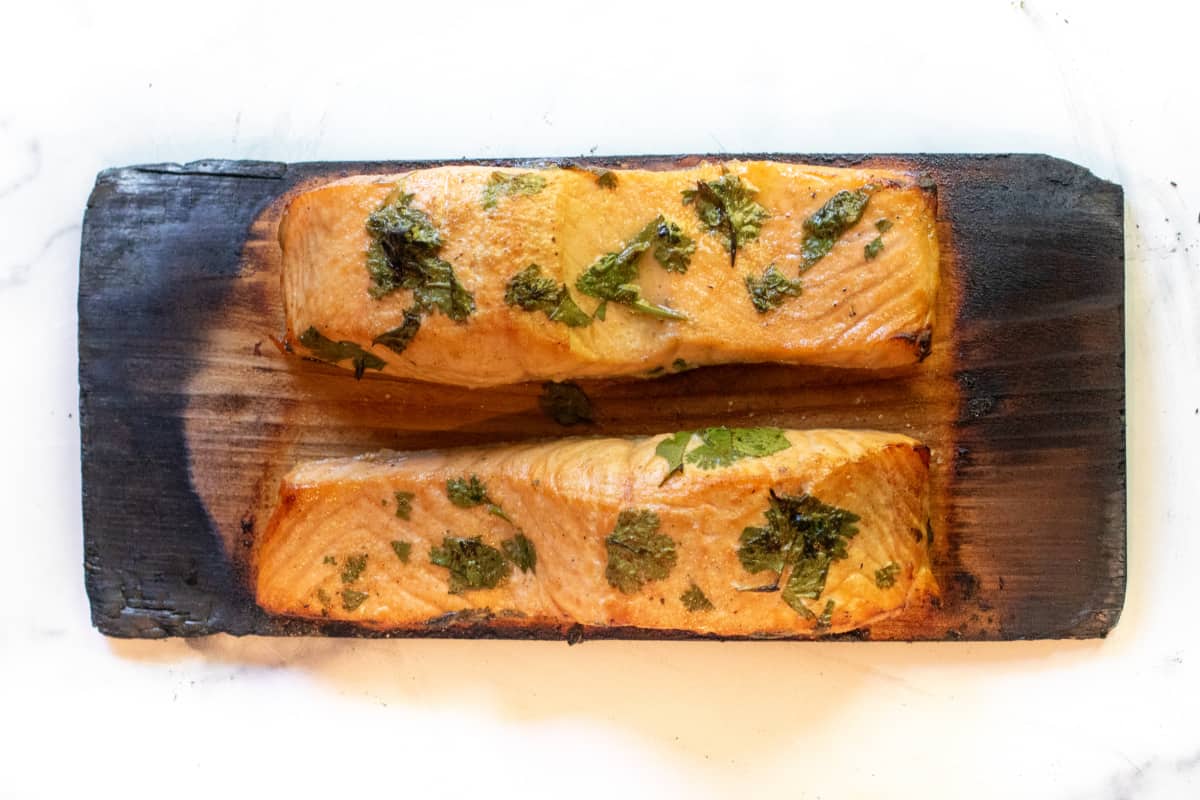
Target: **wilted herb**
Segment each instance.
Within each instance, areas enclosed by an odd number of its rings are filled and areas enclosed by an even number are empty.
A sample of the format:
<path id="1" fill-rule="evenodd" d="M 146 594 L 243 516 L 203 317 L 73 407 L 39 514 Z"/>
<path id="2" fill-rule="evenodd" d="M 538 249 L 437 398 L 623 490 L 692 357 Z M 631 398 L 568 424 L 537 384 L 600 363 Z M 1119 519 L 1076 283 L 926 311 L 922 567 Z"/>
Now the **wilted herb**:
<path id="1" fill-rule="evenodd" d="M 681 595 L 680 599 L 684 606 L 691 612 L 713 610 L 713 604 L 696 583 L 692 582 L 689 588 Z"/>
<path id="2" fill-rule="evenodd" d="M 805 234 L 802 244 L 803 269 L 809 268 L 831 251 L 837 239 L 860 219 L 869 201 L 870 194 L 865 189 L 852 192 L 844 190 L 838 192 L 825 203 L 803 225 Z"/>
<path id="3" fill-rule="evenodd" d="M 390 544 L 398 559 L 405 564 L 409 563 L 412 546 L 410 542 L 399 540 L 392 540 Z"/>
<path id="4" fill-rule="evenodd" d="M 405 491 L 398 491 L 394 493 L 396 505 L 396 517 L 406 520 L 411 519 L 412 501 L 415 497 L 414 493 Z"/>
<path id="5" fill-rule="evenodd" d="M 361 554 L 346 557 L 341 574 L 341 578 L 342 582 L 347 584 L 355 582 L 366 569 L 368 556 L 365 552 Z"/>
<path id="6" fill-rule="evenodd" d="M 611 190 L 616 189 L 618 182 L 617 174 L 611 170 L 606 169 L 602 169 L 594 172 L 597 186 Z"/>
<path id="7" fill-rule="evenodd" d="M 875 570 L 875 582 L 878 588 L 889 588 L 895 585 L 900 566 L 894 562 L 892 562 L 879 569 Z"/>
<path id="8" fill-rule="evenodd" d="M 360 379 L 366 369 L 382 370 L 387 364 L 384 360 L 365 350 L 356 343 L 348 341 L 334 341 L 324 336 L 315 327 L 310 326 L 299 337 L 300 344 L 307 348 L 316 359 L 335 364 L 345 360 L 352 360 L 356 379 Z"/>
<path id="9" fill-rule="evenodd" d="M 397 353 L 403 353 L 419 331 L 421 324 L 421 314 L 419 308 L 415 306 L 403 312 L 404 320 L 401 325 L 377 336 L 373 339 L 372 344 L 379 344 L 387 347 Z"/>
<path id="10" fill-rule="evenodd" d="M 760 279 L 750 275 L 745 276 L 745 284 L 753 305 L 758 313 L 764 314 L 777 307 L 788 297 L 795 297 L 801 295 L 801 282 L 797 280 L 793 281 L 788 279 L 777 269 L 775 265 L 771 263 L 764 272 Z"/>
<path id="11" fill-rule="evenodd" d="M 469 478 L 461 477 L 447 480 L 447 495 L 453 504 L 462 508 L 470 508 L 480 505 L 485 505 L 490 513 L 512 524 L 512 521 L 499 505 L 489 497 L 485 486 L 476 475 L 472 474 Z"/>
<path id="12" fill-rule="evenodd" d="M 738 250 L 747 243 L 757 238 L 763 224 L 770 216 L 766 209 L 753 200 L 758 190 L 734 174 L 726 174 L 712 181 L 699 181 L 695 189 L 688 189 L 683 192 L 683 203 L 693 205 L 699 218 L 709 231 L 721 236 L 730 254 L 730 265 L 735 265 Z"/>
<path id="13" fill-rule="evenodd" d="M 642 298 L 640 286 L 636 282 L 639 274 L 638 261 L 642 254 L 653 247 L 656 260 L 668 271 L 685 272 L 695 247 L 694 243 L 675 225 L 660 215 L 648 224 L 619 251 L 603 255 L 578 277 L 575 288 L 582 293 L 602 300 L 623 304 L 635 311 L 664 319 L 687 320 L 686 315 L 664 306 L 655 305 Z M 604 320 L 603 302 L 595 314 L 597 318 Z"/>
<path id="14" fill-rule="evenodd" d="M 501 542 L 501 546 L 506 557 L 523 572 L 535 572 L 537 558 L 536 551 L 532 542 L 523 533 L 519 533 L 515 536 Z"/>
<path id="15" fill-rule="evenodd" d="M 346 589 L 341 592 L 343 604 L 346 611 L 354 611 L 358 609 L 368 596 L 368 593 L 350 589 Z"/>
<path id="16" fill-rule="evenodd" d="M 879 233 L 885 233 L 893 227 L 893 222 L 886 218 L 881 218 L 875 222 L 875 226 Z"/>
<path id="17" fill-rule="evenodd" d="M 332 565 L 336 565 L 337 562 L 335 557 L 331 555 L 326 555 L 323 559 L 323 564 Z"/>
<path id="18" fill-rule="evenodd" d="M 541 192 L 545 187 L 547 182 L 544 177 L 533 173 L 510 174 L 498 172 L 493 172 L 490 176 L 482 196 L 482 204 L 484 209 L 490 209 L 495 207 L 501 198 L 518 195 L 532 195 Z"/>
<path id="19" fill-rule="evenodd" d="M 678 372 L 694 369 L 695 367 L 688 364 L 683 358 L 676 358 L 672 363 L 672 369 Z"/>
<path id="20" fill-rule="evenodd" d="M 847 542 L 859 532 L 855 524 L 860 518 L 849 511 L 825 504 L 807 493 L 799 496 L 781 496 L 772 491 L 766 513 L 767 526 L 761 527 L 746 527 L 739 540 L 738 557 L 747 572 L 755 573 L 768 570 L 778 574 L 772 589 L 783 583 L 782 600 L 799 613 L 811 612 L 802 600 L 818 598 L 824 588 L 830 564 L 845 557 Z"/>
<path id="21" fill-rule="evenodd" d="M 671 538 L 658 532 L 660 524 L 658 515 L 650 510 L 629 510 L 620 511 L 614 531 L 605 539 L 608 561 L 605 575 L 610 585 L 627 594 L 639 591 L 646 582 L 665 578 L 677 562 L 676 544 Z"/>
<path id="22" fill-rule="evenodd" d="M 828 628 L 831 624 L 833 610 L 834 612 L 835 605 L 833 600 L 827 600 L 824 608 L 821 614 L 817 619 L 817 626 L 821 628 Z"/>
<path id="23" fill-rule="evenodd" d="M 474 589 L 495 588 L 511 574 L 511 567 L 499 550 L 483 543 L 480 537 L 465 538 L 445 536 L 441 547 L 431 547 L 430 558 L 432 564 L 449 569 L 449 593 L 455 594 Z"/>
<path id="24" fill-rule="evenodd" d="M 591 423 L 593 419 L 590 400 L 580 387 L 572 382 L 551 382 L 543 383 L 543 390 L 539 400 L 539 406 L 544 413 L 562 426 L 570 426 L 581 423 Z"/>
<path id="25" fill-rule="evenodd" d="M 564 324 L 570 327 L 582 327 L 591 324 L 591 317 L 580 309 L 571 297 L 565 283 L 559 285 L 551 278 L 542 274 L 540 266 L 536 264 L 531 264 L 523 270 L 512 277 L 507 285 L 504 299 L 506 304 L 518 307 L 527 312 L 542 311 L 550 319 Z"/>
<path id="26" fill-rule="evenodd" d="M 685 451 L 694 434 L 690 431 L 681 431 L 669 436 L 658 443 L 655 451 L 656 455 L 664 458 L 668 462 L 669 472 L 663 477 L 662 485 L 674 474 L 682 472 Z"/>

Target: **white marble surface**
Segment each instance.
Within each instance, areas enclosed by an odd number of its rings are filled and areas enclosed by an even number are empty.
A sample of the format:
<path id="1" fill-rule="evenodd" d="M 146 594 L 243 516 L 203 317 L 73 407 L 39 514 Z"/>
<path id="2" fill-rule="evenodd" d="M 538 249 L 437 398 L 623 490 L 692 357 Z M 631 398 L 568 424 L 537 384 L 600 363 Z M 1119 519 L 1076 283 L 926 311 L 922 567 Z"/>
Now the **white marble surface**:
<path id="1" fill-rule="evenodd" d="M 785 13 L 742 2 L 654 9 L 649 2 L 476 7 L 440 0 L 402 11 L 398 2 L 371 9 L 349 2 L 252 10 L 247 3 L 25 3 L 6 6 L 0 26 L 0 335 L 8 365 L 0 392 L 0 571 L 0 797 L 165 793 L 196 798 L 270 787 L 273 796 L 502 795 L 523 791 L 579 797 L 721 797 L 772 794 L 800 798 L 1200 798 L 1200 631 L 1197 627 L 1200 523 L 1196 508 L 1200 444 L 1200 120 L 1194 3 L 830 3 Z M 209 640 L 130 643 L 106 640 L 90 629 L 82 579 L 78 456 L 75 292 L 80 218 L 95 172 L 110 165 L 216 157 L 290 160 L 713 151 L 1042 151 L 1074 160 L 1125 186 L 1128 216 L 1129 593 L 1124 617 L 1108 641 L 949 645 L 590 643 L 576 649 L 550 643 Z"/>

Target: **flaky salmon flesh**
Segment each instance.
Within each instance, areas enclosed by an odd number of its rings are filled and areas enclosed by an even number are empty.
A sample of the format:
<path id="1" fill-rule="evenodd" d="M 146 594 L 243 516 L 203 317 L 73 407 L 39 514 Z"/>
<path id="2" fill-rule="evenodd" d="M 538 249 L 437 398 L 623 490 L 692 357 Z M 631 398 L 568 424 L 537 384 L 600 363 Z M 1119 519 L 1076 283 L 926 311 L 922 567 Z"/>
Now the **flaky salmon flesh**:
<path id="1" fill-rule="evenodd" d="M 931 185 L 906 172 L 866 168 L 832 168 L 763 161 L 727 161 L 671 171 L 447 166 L 394 175 L 358 176 L 301 193 L 292 200 L 279 227 L 288 343 L 296 352 L 352 369 L 432 382 L 479 387 L 530 381 L 653 375 L 705 364 L 768 362 L 871 369 L 910 365 L 928 354 L 939 280 L 935 193 Z"/>
<path id="2" fill-rule="evenodd" d="M 929 554 L 929 449 L 908 437 L 869 431 L 712 428 L 643 438 L 575 438 L 546 443 L 407 453 L 389 452 L 300 464 L 283 479 L 276 509 L 253 555 L 253 575 L 258 604 L 273 614 L 353 623 L 380 630 L 426 629 L 458 618 L 510 629 L 630 627 L 734 636 L 803 636 L 846 631 L 871 624 L 937 595 Z"/>

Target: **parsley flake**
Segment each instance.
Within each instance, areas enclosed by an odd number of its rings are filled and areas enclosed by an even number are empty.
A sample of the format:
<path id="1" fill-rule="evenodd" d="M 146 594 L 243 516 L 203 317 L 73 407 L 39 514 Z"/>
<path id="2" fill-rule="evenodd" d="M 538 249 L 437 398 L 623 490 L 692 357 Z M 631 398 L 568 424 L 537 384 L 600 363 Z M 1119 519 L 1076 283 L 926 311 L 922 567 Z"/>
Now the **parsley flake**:
<path id="1" fill-rule="evenodd" d="M 770 216 L 766 209 L 753 200 L 758 191 L 753 185 L 732 174 L 726 174 L 712 181 L 698 181 L 696 188 L 683 191 L 683 204 L 693 205 L 699 218 L 709 231 L 720 236 L 729 252 L 731 267 L 735 264 L 738 250 L 758 237 L 763 224 Z"/>
<path id="2" fill-rule="evenodd" d="M 410 520 L 412 508 L 411 503 L 415 497 L 414 493 L 406 491 L 398 491 L 394 493 L 396 505 L 396 517 L 406 520 Z"/>
<path id="3" fill-rule="evenodd" d="M 410 542 L 399 540 L 392 540 L 390 544 L 398 559 L 405 564 L 409 564 L 412 546 Z"/>
<path id="4" fill-rule="evenodd" d="M 877 236 L 863 247 L 866 260 L 874 260 L 884 248 L 882 236 Z"/>
<path id="5" fill-rule="evenodd" d="M 685 431 L 677 433 L 659 442 L 655 452 L 667 461 L 669 470 L 663 481 L 683 470 L 684 461 L 706 470 L 727 466 L 745 458 L 768 456 L 789 448 L 791 444 L 781 429 L 770 427 L 742 428 L 713 427 L 694 432 Z M 693 436 L 699 436 L 700 444 L 688 451 Z"/>
<path id="6" fill-rule="evenodd" d="M 483 543 L 480 537 L 465 538 L 445 536 L 441 547 L 431 547 L 430 558 L 432 564 L 449 569 L 449 593 L 458 594 L 468 590 L 494 588 L 510 576 L 511 567 L 499 550 Z"/>
<path id="7" fill-rule="evenodd" d="M 512 524 L 512 521 L 499 505 L 489 497 L 485 486 L 476 475 L 472 474 L 469 478 L 461 477 L 447 480 L 447 494 L 452 503 L 461 508 L 470 508 L 480 505 L 486 505 L 488 512 Z"/>
<path id="8" fill-rule="evenodd" d="M 535 572 L 537 557 L 535 548 L 531 540 L 522 533 L 519 533 L 515 536 L 500 543 L 506 557 L 523 572 Z"/>
<path id="9" fill-rule="evenodd" d="M 889 588 L 895 585 L 900 568 L 894 561 L 875 571 L 874 575 L 877 588 Z"/>
<path id="10" fill-rule="evenodd" d="M 686 315 L 667 307 L 651 303 L 643 298 L 637 280 L 639 275 L 638 262 L 642 254 L 653 248 L 653 255 L 664 269 L 674 272 L 685 272 L 695 248 L 694 242 L 681 232 L 680 228 L 660 215 L 649 223 L 618 251 L 604 254 L 577 278 L 575 288 L 582 293 L 603 301 L 594 316 L 604 321 L 604 303 L 609 301 L 625 305 L 634 311 L 667 320 L 687 320 Z"/>
<path id="11" fill-rule="evenodd" d="M 681 602 L 690 612 L 705 611 L 709 611 L 714 609 L 714 605 L 695 582 L 691 582 L 690 586 L 680 597 Z"/>
<path id="12" fill-rule="evenodd" d="M 544 177 L 533 173 L 510 174 L 498 172 L 493 172 L 490 176 L 482 196 L 482 204 L 484 209 L 490 209 L 495 207 L 501 198 L 520 195 L 533 195 L 542 191 L 545 187 L 547 182 Z"/>
<path id="13" fill-rule="evenodd" d="M 779 271 L 775 265 L 771 263 L 764 272 L 761 278 L 756 278 L 750 274 L 745 277 L 745 284 L 755 310 L 760 314 L 764 314 L 781 305 L 787 297 L 795 297 L 801 295 L 801 282 L 797 280 L 793 281 L 788 279 Z"/>
<path id="14" fill-rule="evenodd" d="M 591 317 L 580 309 L 571 297 L 565 283 L 559 285 L 551 278 L 543 274 L 539 265 L 531 264 L 525 269 L 513 276 L 507 284 L 504 300 L 507 305 L 518 307 L 527 312 L 543 311 L 550 320 L 560 322 L 570 327 L 585 327 L 591 323 Z"/>
<path id="15" fill-rule="evenodd" d="M 658 532 L 660 521 L 658 515 L 653 511 L 628 509 L 620 512 L 614 531 L 605 539 L 608 561 L 605 576 L 610 585 L 627 594 L 639 591 L 646 582 L 665 579 L 677 561 L 676 544 L 671 538 Z"/>
<path id="16" fill-rule="evenodd" d="M 340 577 L 343 583 L 352 583 L 356 581 L 366 569 L 368 556 L 365 552 L 360 554 L 346 557 Z"/>
<path id="17" fill-rule="evenodd" d="M 839 191 L 825 203 L 803 223 L 804 237 L 802 244 L 803 269 L 808 269 L 831 251 L 837 239 L 860 219 L 869 201 L 870 194 L 865 189 L 852 192 L 845 190 Z"/>
<path id="18" fill-rule="evenodd" d="M 356 611 L 368 597 L 368 593 L 350 589 L 344 589 L 341 593 L 344 609 L 347 611 Z"/>
<path id="19" fill-rule="evenodd" d="M 576 424 L 593 422 L 591 403 L 584 391 L 574 382 L 551 382 L 543 383 L 542 393 L 539 398 L 539 408 L 548 416 L 562 426 L 571 426 Z"/>
<path id="20" fill-rule="evenodd" d="M 299 336 L 299 342 L 319 360 L 335 364 L 345 360 L 351 360 L 354 368 L 355 378 L 360 380 L 366 369 L 382 370 L 387 362 L 353 342 L 347 341 L 334 341 L 321 334 L 314 326 L 310 326 Z"/>

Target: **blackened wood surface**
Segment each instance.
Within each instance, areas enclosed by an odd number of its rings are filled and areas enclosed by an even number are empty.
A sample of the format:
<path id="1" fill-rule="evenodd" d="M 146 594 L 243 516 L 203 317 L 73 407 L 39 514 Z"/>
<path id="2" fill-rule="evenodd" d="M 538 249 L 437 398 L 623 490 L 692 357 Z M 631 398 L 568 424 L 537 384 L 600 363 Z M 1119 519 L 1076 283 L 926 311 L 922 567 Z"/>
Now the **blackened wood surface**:
<path id="1" fill-rule="evenodd" d="M 388 447 L 401 449 L 564 435 L 651 433 L 716 423 L 872 427 L 915 435 L 933 447 L 935 567 L 945 595 L 937 613 L 904 615 L 854 636 L 875 639 L 999 639 L 1103 636 L 1117 621 L 1126 583 L 1123 319 L 1123 205 L 1121 189 L 1066 161 L 1029 155 L 801 156 L 771 154 L 774 159 L 838 165 L 871 164 L 926 172 L 937 184 L 944 284 L 931 357 L 920 366 L 888 376 L 767 366 L 709 368 L 648 382 L 586 383 L 596 422 L 564 431 L 538 411 L 537 385 L 475 391 L 369 377 L 358 383 L 346 372 L 282 356 L 270 338 L 282 330 L 275 226 L 287 197 L 304 188 L 348 174 L 398 172 L 430 162 L 284 164 L 217 161 L 111 169 L 99 175 L 84 221 L 80 263 L 79 324 L 85 573 L 94 624 L 106 635 L 136 637 L 227 633 L 376 635 L 347 626 L 274 619 L 256 607 L 244 583 L 243 556 L 272 503 L 279 475 L 299 459 Z M 692 638 L 685 633 L 619 629 L 504 629 L 473 618 L 432 626 L 416 635 L 444 636 Z M 670 167 L 696 162 L 696 157 L 580 159 L 604 166 Z"/>

